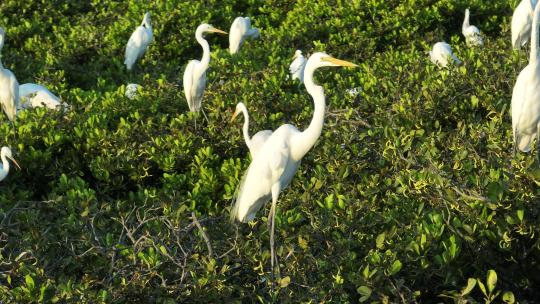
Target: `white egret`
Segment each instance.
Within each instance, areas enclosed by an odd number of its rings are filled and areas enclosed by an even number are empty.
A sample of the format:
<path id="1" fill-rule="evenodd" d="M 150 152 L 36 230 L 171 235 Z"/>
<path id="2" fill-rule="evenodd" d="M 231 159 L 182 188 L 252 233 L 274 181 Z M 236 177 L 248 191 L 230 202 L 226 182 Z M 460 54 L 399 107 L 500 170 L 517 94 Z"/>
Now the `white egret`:
<path id="1" fill-rule="evenodd" d="M 297 79 L 299 79 L 301 83 L 302 81 L 303 83 L 303 75 L 305 66 L 307 61 L 303 55 L 301 50 L 296 50 L 293 58 L 293 62 L 291 63 L 289 67 L 289 71 L 291 75 L 292 80 Z"/>
<path id="2" fill-rule="evenodd" d="M 141 87 L 142 88 L 139 84 L 130 83 L 126 86 L 125 91 L 125 95 L 128 99 L 133 100 L 138 95 L 138 91 Z"/>
<path id="3" fill-rule="evenodd" d="M 12 153 L 10 148 L 5 146 L 1 148 L 0 153 L 0 157 L 2 161 L 2 164 L 0 164 L 0 181 L 4 180 L 8 174 L 9 173 L 10 165 L 8 159 L 12 161 L 16 166 L 19 170 L 21 168 L 20 167 L 16 160 L 12 157 Z"/>
<path id="4" fill-rule="evenodd" d="M 274 252 L 274 225 L 276 205 L 280 192 L 289 185 L 298 168 L 303 157 L 313 146 L 321 134 L 325 113 L 325 97 L 323 87 L 315 84 L 313 77 L 314 72 L 317 68 L 327 66 L 338 66 L 355 67 L 356 65 L 352 63 L 333 58 L 325 53 L 318 52 L 310 56 L 307 62 L 304 73 L 304 81 L 306 89 L 313 99 L 315 107 L 313 117 L 307 129 L 300 131 L 295 127 L 289 124 L 282 125 L 268 138 L 256 157 L 252 161 L 238 189 L 234 204 L 231 211 L 231 218 L 243 222 L 248 222 L 255 218 L 256 212 L 271 199 L 272 203 L 268 220 L 270 227 L 270 237 L 272 278 L 274 273 L 274 262 L 276 258 Z"/>
<path id="5" fill-rule="evenodd" d="M 208 42 L 203 37 L 204 32 L 227 34 L 227 33 L 208 24 L 202 24 L 198 26 L 195 35 L 196 39 L 203 49 L 203 55 L 201 61 L 195 60 L 190 60 L 185 70 L 183 77 L 183 85 L 186 98 L 189 108 L 191 112 L 197 112 L 200 110 L 202 98 L 206 85 L 206 71 L 208 68 L 210 60 L 210 48 Z"/>
<path id="6" fill-rule="evenodd" d="M 243 134 L 246 144 L 249 148 L 252 159 L 255 158 L 266 141 L 272 134 L 272 130 L 265 130 L 257 132 L 251 139 L 248 132 L 249 124 L 249 115 L 246 107 L 244 103 L 241 102 L 237 104 L 236 109 L 232 117 L 231 121 L 233 121 L 237 116 L 240 112 L 244 115 Z"/>
<path id="7" fill-rule="evenodd" d="M 137 27 L 130 37 L 127 44 L 125 51 L 125 59 L 124 63 L 129 71 L 132 69 L 136 61 L 143 56 L 146 51 L 148 46 L 152 41 L 153 37 L 153 33 L 150 18 L 150 13 L 146 12 L 143 19 L 141 25 Z"/>
<path id="8" fill-rule="evenodd" d="M 524 152 L 530 152 L 532 142 L 535 136 L 537 137 L 537 150 L 540 148 L 540 69 L 539 65 L 540 61 L 538 57 L 539 37 L 538 29 L 540 18 L 540 5 L 535 7 L 531 35 L 531 47 L 529 63 L 520 73 L 514 86 L 511 104 L 512 126 L 513 130 L 514 152 L 518 149 Z M 540 153 L 537 152 L 537 157 L 540 161 Z"/>
<path id="9" fill-rule="evenodd" d="M 230 29 L 229 36 L 229 50 L 231 54 L 237 53 L 242 45 L 245 39 L 251 38 L 255 38 L 259 37 L 260 33 L 259 29 L 251 27 L 250 17 L 237 17 L 233 22 Z"/>
<path id="10" fill-rule="evenodd" d="M 519 4 L 515 9 L 512 18 L 511 25 L 512 45 L 514 49 L 519 49 L 523 46 L 530 40 L 532 20 L 533 18 L 533 11 L 536 5 L 537 0 L 522 0 Z"/>
<path id="11" fill-rule="evenodd" d="M 444 42 L 438 42 L 434 44 L 433 49 L 429 53 L 432 62 L 437 65 L 441 67 L 447 67 L 448 63 L 451 62 L 457 65 L 461 64 L 461 62 L 453 53 L 451 47 L 448 43 Z"/>
<path id="12" fill-rule="evenodd" d="M 52 93 L 45 87 L 37 84 L 31 83 L 27 83 L 19 86 L 19 94 L 21 101 L 19 109 L 33 108 L 38 107 L 44 107 L 57 110 L 63 106 L 67 107 L 66 103 L 62 103 L 60 99 Z"/>
<path id="13" fill-rule="evenodd" d="M 0 103 L 9 120 L 12 121 L 15 119 L 18 106 L 19 108 L 19 85 L 17 80 L 13 73 L 10 70 L 3 67 L 1 60 L 0 61 Z M 5 39 L 5 32 L 3 28 L 0 28 L 0 53 L 3 47 Z"/>
<path id="14" fill-rule="evenodd" d="M 470 25 L 470 12 L 468 8 L 467 8 L 465 12 L 465 16 L 462 27 L 462 33 L 464 36 L 466 40 L 467 45 L 472 46 L 483 46 L 483 39 L 481 35 L 480 31 L 476 26 L 472 25 Z"/>

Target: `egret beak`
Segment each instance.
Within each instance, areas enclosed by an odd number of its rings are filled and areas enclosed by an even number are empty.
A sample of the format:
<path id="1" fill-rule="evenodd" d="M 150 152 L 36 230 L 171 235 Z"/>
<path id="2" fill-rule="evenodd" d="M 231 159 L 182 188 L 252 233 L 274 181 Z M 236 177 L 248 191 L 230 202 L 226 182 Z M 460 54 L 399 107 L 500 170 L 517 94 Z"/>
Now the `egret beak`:
<path id="1" fill-rule="evenodd" d="M 207 31 L 212 32 L 223 34 L 226 34 L 224 35 L 228 34 L 228 33 L 222 30 L 215 28 L 213 28 Z"/>
<path id="2" fill-rule="evenodd" d="M 292 60 L 295 60 L 297 57 L 298 59 L 298 55 L 299 56 L 296 52 L 292 58 Z"/>
<path id="3" fill-rule="evenodd" d="M 13 161 L 13 162 L 20 171 L 21 169 L 19 165 L 15 159 L 11 157 L 7 157 L 12 161 Z"/>
<path id="4" fill-rule="evenodd" d="M 350 62 L 334 58 L 330 56 L 322 58 L 323 61 L 329 62 L 335 64 L 339 66 L 348 67 L 355 67 L 359 66 L 355 64 Z"/>
<path id="5" fill-rule="evenodd" d="M 239 113 L 239 111 L 235 111 L 235 112 L 232 117 L 231 120 L 231 122 L 233 122 Z"/>

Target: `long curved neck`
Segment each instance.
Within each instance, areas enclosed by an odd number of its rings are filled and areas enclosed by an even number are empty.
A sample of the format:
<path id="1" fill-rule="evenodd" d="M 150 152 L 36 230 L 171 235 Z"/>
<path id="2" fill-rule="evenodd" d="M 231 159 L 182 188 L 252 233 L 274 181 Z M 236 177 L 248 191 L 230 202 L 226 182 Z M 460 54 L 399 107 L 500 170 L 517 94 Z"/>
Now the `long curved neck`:
<path id="1" fill-rule="evenodd" d="M 314 113 L 312 119 L 308 128 L 301 132 L 292 144 L 293 145 L 293 157 L 298 159 L 304 156 L 314 145 L 321 134 L 324 122 L 325 110 L 325 99 L 323 87 L 315 84 L 313 79 L 313 75 L 316 68 L 306 65 L 304 73 L 304 83 L 308 93 L 312 96 L 314 103 Z"/>
<path id="2" fill-rule="evenodd" d="M 243 108 L 242 111 L 243 115 L 244 115 L 243 134 L 247 146 L 251 149 L 251 138 L 250 138 L 248 129 L 249 125 L 249 116 L 247 110 L 248 109 Z"/>
<path id="3" fill-rule="evenodd" d="M 466 29 L 470 26 L 470 24 L 469 17 L 470 19 L 469 13 L 470 15 L 468 8 L 465 12 L 465 17 L 463 22 L 462 29 L 463 34 L 465 34 Z"/>
<path id="4" fill-rule="evenodd" d="M 531 36 L 531 49 L 529 63 L 536 63 L 538 60 L 538 51 L 539 41 L 538 30 L 540 18 L 540 5 L 536 5 L 534 11 L 532 27 Z"/>
<path id="5" fill-rule="evenodd" d="M 210 48 L 208 43 L 203 37 L 203 31 L 197 31 L 196 35 L 196 39 L 203 49 L 203 55 L 201 60 L 201 64 L 203 68 L 203 70 L 207 70 L 210 60 Z"/>

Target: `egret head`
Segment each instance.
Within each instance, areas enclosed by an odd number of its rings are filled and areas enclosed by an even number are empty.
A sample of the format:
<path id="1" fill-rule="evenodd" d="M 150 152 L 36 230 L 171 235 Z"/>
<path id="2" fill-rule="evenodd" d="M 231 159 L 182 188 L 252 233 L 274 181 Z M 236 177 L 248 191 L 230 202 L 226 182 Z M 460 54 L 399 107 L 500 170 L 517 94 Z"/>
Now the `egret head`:
<path id="1" fill-rule="evenodd" d="M 143 19 L 142 25 L 148 28 L 151 27 L 151 23 L 150 14 L 149 12 L 146 12 Z"/>
<path id="2" fill-rule="evenodd" d="M 8 147 L 4 146 L 4 148 L 3 146 L 0 152 L 0 155 L 6 157 L 11 160 L 15 164 L 18 169 L 20 169 L 20 167 L 16 160 L 13 158 L 11 149 Z"/>
<path id="3" fill-rule="evenodd" d="M 307 66 L 314 66 L 315 68 L 320 67 L 328 66 L 335 67 L 339 66 L 346 67 L 357 67 L 357 65 L 353 63 L 335 58 L 323 52 L 318 52 L 313 54 L 309 57 L 307 64 L 305 65 Z"/>
<path id="4" fill-rule="evenodd" d="M 199 26 L 196 31 L 197 32 L 205 33 L 206 32 L 215 33 L 226 34 L 228 33 L 224 31 L 216 28 L 209 24 L 204 23 L 204 24 L 199 25 Z"/>
<path id="5" fill-rule="evenodd" d="M 296 50 L 294 56 L 293 55 L 293 60 L 301 56 L 302 56 L 302 51 L 300 50 Z"/>
<path id="6" fill-rule="evenodd" d="M 247 112 L 245 104 L 243 102 L 239 102 L 236 106 L 235 112 L 234 113 L 231 119 L 231 122 L 234 121 L 238 114 L 239 114 L 244 110 L 246 110 Z"/>

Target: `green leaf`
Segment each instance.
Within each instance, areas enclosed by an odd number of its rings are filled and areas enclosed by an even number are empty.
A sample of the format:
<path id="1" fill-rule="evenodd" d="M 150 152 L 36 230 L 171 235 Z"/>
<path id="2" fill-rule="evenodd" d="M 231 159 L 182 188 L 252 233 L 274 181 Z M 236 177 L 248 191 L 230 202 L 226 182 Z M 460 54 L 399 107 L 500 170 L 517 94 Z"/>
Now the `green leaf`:
<path id="1" fill-rule="evenodd" d="M 397 260 L 393 262 L 391 269 L 390 275 L 393 275 L 397 273 L 401 270 L 402 266 L 402 263 L 398 260 Z"/>
<path id="2" fill-rule="evenodd" d="M 366 286 L 361 286 L 357 288 L 357 292 L 361 295 L 361 298 L 359 300 L 360 302 L 364 302 L 368 300 L 370 297 L 372 293 L 372 289 Z"/>
<path id="3" fill-rule="evenodd" d="M 493 291 L 497 283 L 497 275 L 495 271 L 493 270 L 489 270 L 487 276 L 487 287 L 490 293 Z"/>
<path id="4" fill-rule="evenodd" d="M 515 303 L 515 299 L 514 295 L 511 291 L 507 291 L 506 293 L 505 291 L 502 297 L 502 300 L 506 303 L 511 304 Z"/>
<path id="5" fill-rule="evenodd" d="M 523 220 L 524 214 L 524 210 L 522 209 L 518 210 L 517 211 L 517 216 L 521 223 Z"/>
<path id="6" fill-rule="evenodd" d="M 461 296 L 464 296 L 470 293 L 476 285 L 477 280 L 473 278 L 469 278 L 467 284 L 467 285 L 461 292 Z"/>
<path id="7" fill-rule="evenodd" d="M 381 233 L 377 236 L 376 241 L 376 246 L 378 249 L 382 249 L 384 245 L 385 235 L 384 231 L 383 233 Z"/>
<path id="8" fill-rule="evenodd" d="M 484 295 L 487 296 L 487 294 L 485 286 L 481 281 L 480 279 L 476 279 L 478 285 Z"/>
<path id="9" fill-rule="evenodd" d="M 26 286 L 27 286 L 29 290 L 33 290 L 35 286 L 34 280 L 29 274 L 25 276 L 25 278 Z"/>
<path id="10" fill-rule="evenodd" d="M 288 286 L 290 284 L 291 280 L 292 279 L 288 276 L 285 277 L 281 279 L 279 285 L 280 283 L 280 287 L 284 288 Z"/>

